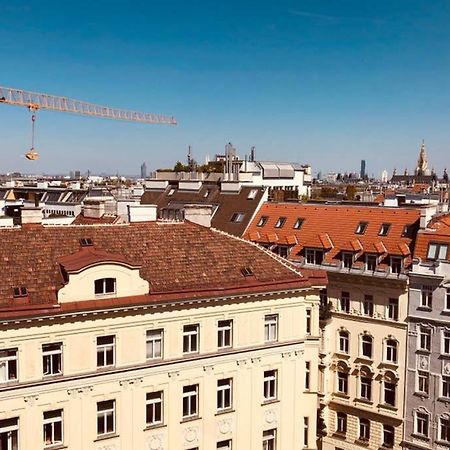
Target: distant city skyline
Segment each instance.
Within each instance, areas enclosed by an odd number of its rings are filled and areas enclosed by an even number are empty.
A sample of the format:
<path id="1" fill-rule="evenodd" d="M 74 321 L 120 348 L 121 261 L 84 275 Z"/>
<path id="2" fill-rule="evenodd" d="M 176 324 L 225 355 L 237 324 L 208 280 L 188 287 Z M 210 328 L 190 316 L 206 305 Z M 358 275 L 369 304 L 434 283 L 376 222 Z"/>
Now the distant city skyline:
<path id="1" fill-rule="evenodd" d="M 359 171 L 361 158 L 366 161 L 367 173 L 379 177 L 382 171 L 413 171 L 421 141 L 425 138 L 430 166 L 440 175 L 449 164 L 450 130 L 450 2 L 443 0 L 433 1 L 364 2 L 302 1 L 254 1 L 211 4 L 205 1 L 179 2 L 133 2 L 133 8 L 121 0 L 71 3 L 29 1 L 0 6 L 0 46 L 3 56 L 1 85 L 66 96 L 109 106 L 174 115 L 180 124 L 176 127 L 124 123 L 39 110 L 36 125 L 36 147 L 42 158 L 35 163 L 21 157 L 30 147 L 31 116 L 26 109 L 0 104 L 0 173 L 15 171 L 26 173 L 68 173 L 76 166 L 81 172 L 137 174 L 143 160 L 150 171 L 186 160 L 187 147 L 191 144 L 196 161 L 223 151 L 224 145 L 230 140 L 242 156 L 255 145 L 258 159 L 292 161 L 311 164 L 315 173 Z"/>

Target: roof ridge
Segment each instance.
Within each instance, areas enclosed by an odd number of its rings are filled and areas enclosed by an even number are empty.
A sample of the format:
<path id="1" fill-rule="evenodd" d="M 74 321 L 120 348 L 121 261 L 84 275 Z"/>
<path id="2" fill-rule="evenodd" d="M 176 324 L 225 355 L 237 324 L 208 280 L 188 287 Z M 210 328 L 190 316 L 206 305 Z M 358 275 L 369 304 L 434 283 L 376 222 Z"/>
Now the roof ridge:
<path id="1" fill-rule="evenodd" d="M 305 278 L 303 274 L 298 270 L 297 270 L 295 265 L 284 258 L 278 255 L 255 242 L 250 241 L 245 239 L 238 236 L 233 235 L 221 230 L 211 227 L 211 230 L 218 233 L 234 239 L 236 240 L 257 248 L 262 251 L 273 259 L 282 264 L 282 265 L 298 275 L 303 278 Z"/>

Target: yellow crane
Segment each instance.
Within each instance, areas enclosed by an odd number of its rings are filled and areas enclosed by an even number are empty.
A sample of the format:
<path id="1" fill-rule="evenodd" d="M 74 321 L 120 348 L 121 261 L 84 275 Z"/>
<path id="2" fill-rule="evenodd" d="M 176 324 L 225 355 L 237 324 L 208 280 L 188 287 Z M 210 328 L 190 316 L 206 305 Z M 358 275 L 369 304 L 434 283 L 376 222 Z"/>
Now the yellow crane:
<path id="1" fill-rule="evenodd" d="M 177 125 L 177 121 L 173 116 L 169 116 L 157 114 L 140 112 L 102 106 L 87 102 L 76 100 L 70 98 L 40 93 L 0 86 L 0 103 L 27 107 L 31 113 L 32 127 L 32 142 L 31 148 L 25 155 L 26 158 L 33 161 L 39 159 L 39 155 L 34 147 L 34 130 L 36 118 L 36 114 L 39 109 L 46 109 L 57 111 L 98 117 L 110 119 L 155 124 Z"/>

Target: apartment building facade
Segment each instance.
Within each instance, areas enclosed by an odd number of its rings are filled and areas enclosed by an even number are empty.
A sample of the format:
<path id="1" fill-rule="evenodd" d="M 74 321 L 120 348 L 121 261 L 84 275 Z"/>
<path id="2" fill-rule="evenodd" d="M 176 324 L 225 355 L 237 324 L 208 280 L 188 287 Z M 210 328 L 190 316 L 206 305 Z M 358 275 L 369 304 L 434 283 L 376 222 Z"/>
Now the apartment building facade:
<path id="1" fill-rule="evenodd" d="M 250 243 L 189 222 L 171 223 L 143 222 L 117 225 L 46 227 L 33 223 L 0 231 L 3 249 L 0 270 L 0 447 L 9 450 L 70 448 L 75 449 L 115 450 L 140 448 L 180 450 L 317 448 L 315 442 L 319 348 L 319 291 L 325 287 L 326 277 L 323 271 L 293 268 L 290 264 Z"/>
<path id="2" fill-rule="evenodd" d="M 328 288 L 321 292 L 322 314 L 321 366 L 319 383 L 321 387 L 321 412 L 324 425 L 321 438 L 322 449 L 370 449 L 389 448 L 400 449 L 403 438 L 403 415 L 407 345 L 407 328 L 406 324 L 408 291 L 407 272 L 411 266 L 414 237 L 419 226 L 420 213 L 418 209 L 332 205 L 265 203 L 246 232 L 247 238 L 304 267 L 322 268 L 328 272 Z"/>

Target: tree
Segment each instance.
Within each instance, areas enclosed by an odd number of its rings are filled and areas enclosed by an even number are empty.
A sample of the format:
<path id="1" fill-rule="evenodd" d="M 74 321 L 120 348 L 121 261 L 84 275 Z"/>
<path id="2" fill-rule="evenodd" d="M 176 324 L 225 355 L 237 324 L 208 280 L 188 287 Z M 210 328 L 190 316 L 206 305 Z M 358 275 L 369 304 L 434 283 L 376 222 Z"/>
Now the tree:
<path id="1" fill-rule="evenodd" d="M 345 196 L 347 200 L 353 200 L 355 199 L 356 191 L 356 187 L 353 185 L 347 185 L 346 187 Z"/>

